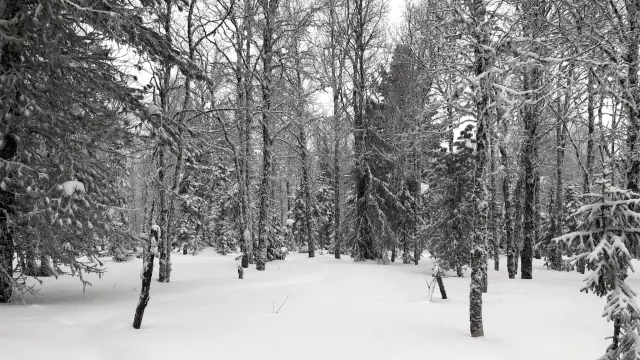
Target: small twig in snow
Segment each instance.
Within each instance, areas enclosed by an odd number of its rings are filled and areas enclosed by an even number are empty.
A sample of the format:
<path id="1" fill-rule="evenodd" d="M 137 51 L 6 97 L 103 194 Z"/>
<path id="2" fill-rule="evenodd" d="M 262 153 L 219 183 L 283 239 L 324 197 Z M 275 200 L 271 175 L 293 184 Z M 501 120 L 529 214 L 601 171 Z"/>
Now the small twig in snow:
<path id="1" fill-rule="evenodd" d="M 279 312 L 286 302 L 289 296 L 289 294 L 288 294 L 284 301 L 279 308 L 277 312 L 276 310 L 276 314 L 280 313 Z"/>

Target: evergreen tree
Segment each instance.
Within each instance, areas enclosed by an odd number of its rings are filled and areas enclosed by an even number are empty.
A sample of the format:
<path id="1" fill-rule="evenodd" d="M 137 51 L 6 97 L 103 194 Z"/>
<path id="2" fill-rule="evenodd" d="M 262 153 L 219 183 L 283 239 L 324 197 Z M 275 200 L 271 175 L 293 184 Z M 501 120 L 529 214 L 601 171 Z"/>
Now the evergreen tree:
<path id="1" fill-rule="evenodd" d="M 614 323 L 613 342 L 602 359 L 640 359 L 640 308 L 637 303 L 636 294 L 625 280 L 631 267 L 631 258 L 640 255 L 640 213 L 636 210 L 640 202 L 640 195 L 627 190 L 622 190 L 612 186 L 609 179 L 600 179 L 594 184 L 601 189 L 599 194 L 591 195 L 593 202 L 580 208 L 575 214 L 580 220 L 576 231 L 554 239 L 554 241 L 564 243 L 577 250 L 576 260 L 584 260 L 590 272 L 585 279 L 585 284 L 581 290 L 587 292 L 592 291 L 595 295 L 606 298 L 603 316 Z"/>
<path id="2" fill-rule="evenodd" d="M 468 231 L 473 225 L 474 188 L 473 166 L 474 162 L 473 133 L 473 125 L 468 125 L 460 134 L 451 151 L 442 151 L 434 160 L 434 170 L 430 184 L 430 207 L 434 209 L 432 218 L 427 231 L 429 235 L 428 243 L 428 249 L 431 255 L 436 258 L 441 269 L 445 271 L 455 270 L 458 276 L 462 276 L 464 266 L 470 265 L 471 257 L 471 242 L 468 235 Z"/>

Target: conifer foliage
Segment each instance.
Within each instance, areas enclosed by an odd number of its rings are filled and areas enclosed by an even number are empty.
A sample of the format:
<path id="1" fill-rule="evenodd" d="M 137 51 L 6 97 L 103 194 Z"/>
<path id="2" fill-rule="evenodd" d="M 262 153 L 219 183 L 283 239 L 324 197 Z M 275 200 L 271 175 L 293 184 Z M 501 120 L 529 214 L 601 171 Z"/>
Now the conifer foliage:
<path id="1" fill-rule="evenodd" d="M 428 228 L 428 247 L 430 254 L 436 258 L 441 269 L 445 271 L 455 269 L 459 277 L 463 275 L 462 267 L 470 265 L 471 243 L 466 229 L 472 228 L 473 210 L 473 188 L 474 184 L 473 169 L 474 160 L 473 153 L 473 125 L 468 125 L 454 144 L 452 151 L 440 152 L 434 161 L 434 171 L 431 182 L 432 186 L 430 205 L 436 209 Z"/>
<path id="2" fill-rule="evenodd" d="M 612 186 L 609 179 L 602 179 L 595 182 L 601 191 L 597 194 L 588 194 L 594 201 L 579 208 L 574 215 L 580 219 L 577 230 L 554 239 L 557 242 L 563 242 L 578 252 L 574 260 L 584 260 L 590 272 L 585 279 L 585 283 L 581 291 L 591 292 L 600 297 L 607 297 L 603 316 L 614 323 L 613 342 L 602 359 L 640 359 L 640 308 L 637 302 L 636 293 L 625 281 L 629 270 L 633 270 L 630 261 L 640 253 L 640 195 L 627 190 L 622 190 Z"/>
<path id="3" fill-rule="evenodd" d="M 0 169 L 2 197 L 0 204 L 0 303 L 9 301 L 14 289 L 24 283 L 23 275 L 30 273 L 13 267 L 13 257 L 25 255 L 31 268 L 38 258 L 44 268 L 52 264 L 58 273 L 63 271 L 82 276 L 82 272 L 101 272 L 97 249 L 107 235 L 111 241 L 130 241 L 136 238 L 122 221 L 119 213 L 125 204 L 124 192 L 127 187 L 123 179 L 127 174 L 125 156 L 141 123 L 139 118 L 147 118 L 141 90 L 130 86 L 133 77 L 124 72 L 118 65 L 115 43 L 154 59 L 163 58 L 175 63 L 186 72 L 196 69 L 160 36 L 146 26 L 143 16 L 149 8 L 121 0 L 108 0 L 97 2 L 78 0 L 55 1 L 25 0 L 0 3 Z M 156 1 L 146 0 L 141 5 L 154 6 Z M 78 260 L 83 255 L 88 261 Z"/>

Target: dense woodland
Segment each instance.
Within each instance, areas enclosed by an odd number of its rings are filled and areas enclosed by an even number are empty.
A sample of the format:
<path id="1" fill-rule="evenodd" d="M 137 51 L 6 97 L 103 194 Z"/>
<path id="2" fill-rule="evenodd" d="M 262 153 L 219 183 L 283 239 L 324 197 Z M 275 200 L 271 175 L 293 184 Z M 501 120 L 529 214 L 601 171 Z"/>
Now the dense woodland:
<path id="1" fill-rule="evenodd" d="M 424 255 L 436 259 L 435 275 L 444 292 L 443 276 L 460 276 L 470 267 L 470 333 L 483 337 L 482 293 L 489 291 L 487 258 L 508 269 L 509 278 L 533 279 L 532 259 L 543 258 L 549 270 L 586 273 L 582 290 L 607 298 L 604 316 L 612 322 L 613 340 L 602 359 L 640 359 L 640 306 L 625 280 L 631 261 L 640 255 L 639 49 L 640 43 L 640 0 L 408 0 L 396 25 L 389 29 L 389 4 L 379 0 L 0 0 L 0 303 L 33 291 L 49 276 L 75 275 L 87 286 L 82 274 L 105 271 L 99 258 L 144 256 L 147 278 L 155 256 L 159 257 L 159 282 L 171 282 L 171 253 L 195 254 L 207 246 L 236 259 L 240 268 L 264 270 L 293 251 L 350 256 L 353 260 L 417 264 Z"/>

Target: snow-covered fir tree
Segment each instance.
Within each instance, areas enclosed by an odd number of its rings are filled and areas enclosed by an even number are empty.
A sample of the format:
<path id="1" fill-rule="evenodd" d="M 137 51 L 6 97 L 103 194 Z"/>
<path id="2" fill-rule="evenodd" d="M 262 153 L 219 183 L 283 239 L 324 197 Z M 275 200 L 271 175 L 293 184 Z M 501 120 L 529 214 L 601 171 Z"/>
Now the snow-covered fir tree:
<path id="1" fill-rule="evenodd" d="M 581 206 L 573 215 L 579 219 L 576 231 L 561 236 L 552 240 L 567 245 L 576 252 L 573 260 L 584 260 L 589 271 L 581 291 L 592 292 L 597 296 L 606 298 L 603 316 L 614 324 L 613 339 L 605 354 L 601 359 L 611 360 L 618 359 L 640 359 L 640 311 L 635 292 L 625 280 L 633 268 L 630 260 L 640 255 L 640 194 L 614 187 L 609 179 L 603 178 L 594 183 L 599 193 L 586 195 L 593 200 L 590 204 Z"/>

